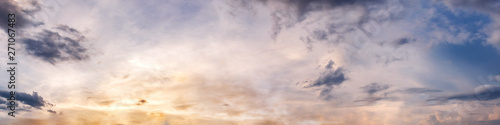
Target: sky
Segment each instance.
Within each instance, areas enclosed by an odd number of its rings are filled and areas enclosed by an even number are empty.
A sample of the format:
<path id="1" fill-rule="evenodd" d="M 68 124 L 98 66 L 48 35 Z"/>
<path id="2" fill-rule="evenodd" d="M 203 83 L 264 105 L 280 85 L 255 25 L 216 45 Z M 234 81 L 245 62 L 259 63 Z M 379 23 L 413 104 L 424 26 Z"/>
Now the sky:
<path id="1" fill-rule="evenodd" d="M 134 1 L 112 0 L 1 0 L 0 5 L 0 15 L 16 13 L 16 46 L 17 56 L 16 96 L 17 100 L 16 117 L 7 116 L 9 96 L 7 55 L 1 57 L 0 76 L 6 85 L 0 85 L 0 109 L 4 115 L 0 115 L 0 124 L 11 125 L 45 125 L 62 124 L 109 125 L 384 125 L 495 125 L 500 121 L 500 0 L 494 0 L 166 0 L 157 1 L 151 0 Z M 7 15 L 0 22 L 1 38 L 7 40 Z M 6 41 L 0 48 L 6 53 Z"/>

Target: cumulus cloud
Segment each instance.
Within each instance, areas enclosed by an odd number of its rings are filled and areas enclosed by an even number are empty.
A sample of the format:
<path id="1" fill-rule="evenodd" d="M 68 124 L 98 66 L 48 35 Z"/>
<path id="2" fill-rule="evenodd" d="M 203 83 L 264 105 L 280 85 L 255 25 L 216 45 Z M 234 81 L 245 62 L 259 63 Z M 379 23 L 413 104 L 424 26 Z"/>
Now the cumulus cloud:
<path id="1" fill-rule="evenodd" d="M 478 124 L 475 121 L 468 117 L 466 118 L 460 114 L 456 112 L 444 111 L 437 111 L 434 113 L 429 115 L 425 118 L 419 121 L 418 124 L 421 125 L 448 125 L 467 124 Z"/>
<path id="2" fill-rule="evenodd" d="M 429 115 L 428 118 L 427 118 L 424 120 L 420 121 L 420 123 L 418 124 L 425 125 L 438 125 L 440 124 L 435 115 Z"/>

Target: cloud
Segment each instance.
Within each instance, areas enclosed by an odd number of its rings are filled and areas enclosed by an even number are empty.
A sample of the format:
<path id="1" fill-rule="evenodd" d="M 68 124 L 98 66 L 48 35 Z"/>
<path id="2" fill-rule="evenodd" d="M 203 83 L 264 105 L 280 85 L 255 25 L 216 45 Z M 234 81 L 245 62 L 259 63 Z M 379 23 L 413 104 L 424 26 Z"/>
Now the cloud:
<path id="1" fill-rule="evenodd" d="M 45 30 L 39 33 L 33 38 L 28 38 L 21 40 L 28 54 L 32 56 L 36 57 L 52 64 L 55 64 L 59 62 L 68 61 L 79 61 L 88 59 L 90 57 L 87 53 L 87 49 L 81 43 L 87 40 L 85 36 L 84 36 L 78 31 L 66 25 L 60 25 L 55 28 L 57 31 Z"/>
<path id="2" fill-rule="evenodd" d="M 335 63 L 331 60 L 330 59 L 328 63 L 325 67 L 325 69 L 332 69 L 334 64 Z"/>
<path id="3" fill-rule="evenodd" d="M 484 86 L 477 87 L 474 91 L 473 93 L 467 93 L 457 94 L 449 96 L 439 97 L 427 100 L 430 101 L 434 101 L 445 102 L 449 100 L 453 100 L 472 101 L 485 101 L 494 100 L 500 98 L 500 85 L 482 85 Z"/>
<path id="4" fill-rule="evenodd" d="M 355 102 L 361 102 L 364 104 L 360 104 L 358 103 L 357 106 L 363 106 L 372 105 L 379 101 L 384 101 L 382 100 L 389 101 L 396 101 L 399 99 L 395 97 L 376 96 L 369 96 L 353 101 Z"/>
<path id="5" fill-rule="evenodd" d="M 438 89 L 422 88 L 406 88 L 408 89 L 397 90 L 385 93 L 383 94 L 386 95 L 394 93 L 412 94 L 430 93 L 441 92 L 443 91 Z"/>
<path id="6" fill-rule="evenodd" d="M 385 84 L 371 83 L 371 84 L 361 87 L 362 88 L 364 92 L 368 94 L 368 96 L 362 98 L 354 101 L 355 102 L 364 102 L 364 104 L 359 104 L 363 106 L 366 105 L 372 105 L 379 101 L 384 101 L 382 100 L 389 101 L 397 101 L 402 98 L 408 98 L 403 96 L 400 94 L 405 94 L 412 95 L 424 93 L 430 93 L 441 92 L 441 90 L 425 88 L 413 88 L 401 89 L 385 92 L 383 94 L 377 95 L 373 95 L 376 93 L 381 92 L 387 90 L 392 86 Z"/>
<path id="7" fill-rule="evenodd" d="M 24 104 L 28 105 L 37 109 L 41 109 L 43 107 L 47 106 L 51 106 L 54 104 L 49 103 L 42 98 L 44 97 L 39 96 L 37 92 L 34 92 L 31 94 L 26 93 L 22 92 L 16 92 L 15 95 L 15 97 L 18 102 L 22 102 Z M 10 91 L 8 91 L 0 90 L 0 96 L 5 98 L 6 99 L 10 98 Z"/>
<path id="8" fill-rule="evenodd" d="M 341 6 L 355 5 L 359 5 L 372 4 L 384 2 L 386 0 L 278 0 L 272 2 L 279 2 L 283 4 L 288 8 L 290 8 L 295 11 L 294 12 L 299 18 L 303 18 L 304 15 L 310 12 L 315 11 L 326 10 Z M 266 4 L 270 3 L 272 1 L 268 0 L 259 0 L 262 2 Z"/>
<path id="9" fill-rule="evenodd" d="M 494 23 L 487 27 L 484 32 L 488 33 L 489 38 L 487 40 L 488 43 L 492 45 L 498 49 L 500 49 L 500 35 L 498 35 L 500 32 L 500 1 L 496 0 L 444 0 L 444 3 L 450 7 L 455 8 L 468 9 L 472 9 L 472 10 L 490 14 L 490 18 L 494 21 Z"/>
<path id="10" fill-rule="evenodd" d="M 408 44 L 417 40 L 414 39 L 409 37 L 405 37 L 397 40 L 396 40 L 394 44 L 395 44 L 395 47 L 399 47 L 403 45 Z"/>
<path id="11" fill-rule="evenodd" d="M 218 29 L 225 26 L 227 20 L 213 15 L 210 4 L 198 13 L 177 22 L 170 21 L 196 9 L 190 4 L 166 4 L 178 6 L 182 11 L 161 10 L 167 12 L 175 12 L 179 14 L 150 14 L 150 12 L 159 12 L 162 4 L 150 1 L 145 4 L 133 2 L 89 2 L 94 9 L 87 20 L 78 18 L 66 19 L 63 13 L 88 12 L 84 4 L 77 4 L 62 8 L 58 22 L 70 21 L 80 25 L 91 24 L 88 29 L 96 29 L 98 35 L 104 32 L 102 44 L 97 46 L 107 50 L 97 64 L 91 63 L 83 65 L 77 64 L 42 67 L 34 66 L 32 75 L 42 77 L 44 91 L 56 92 L 50 100 L 58 100 L 57 104 L 61 106 L 53 110 L 43 110 L 44 115 L 36 116 L 49 120 L 59 119 L 61 124 L 78 124 L 83 122 L 101 124 L 162 124 L 161 121 L 166 121 L 170 124 L 244 124 L 243 119 L 263 121 L 248 121 L 255 124 L 275 124 L 277 119 L 285 124 L 413 124 L 422 117 L 421 112 L 431 112 L 438 108 L 428 107 L 412 112 L 401 112 L 407 109 L 415 108 L 417 104 L 405 101 L 426 101 L 413 93 L 433 93 L 442 91 L 437 89 L 417 88 L 402 89 L 393 95 L 387 96 L 380 94 L 392 91 L 396 87 L 378 83 L 368 84 L 374 81 L 382 83 L 396 83 L 400 86 L 420 86 L 422 79 L 414 77 L 438 71 L 429 67 L 427 60 L 414 59 L 385 66 L 374 64 L 376 54 L 394 61 L 401 58 L 392 54 L 403 53 L 415 49 L 426 56 L 426 51 L 421 51 L 417 43 L 407 46 L 411 41 L 407 34 L 401 33 L 391 28 L 381 29 L 382 36 L 366 38 L 378 42 L 392 42 L 401 47 L 402 52 L 395 52 L 394 46 L 381 47 L 368 45 L 355 54 L 344 54 L 342 50 L 344 46 L 332 45 L 329 41 L 351 37 L 342 35 L 357 31 L 371 35 L 376 34 L 359 26 L 367 20 L 375 20 L 372 12 L 377 10 L 376 5 L 368 5 L 358 1 L 330 1 L 324 0 L 298 1 L 290 4 L 306 4 L 301 15 L 293 9 L 300 7 L 282 7 L 277 5 L 293 1 L 267 1 L 273 14 L 282 20 L 272 20 L 273 17 L 258 15 L 267 10 L 258 10 L 257 18 L 243 18 L 244 21 L 234 23 L 234 30 Z M 40 55 L 33 59 L 38 59 L 54 64 L 65 61 L 78 60 L 63 50 L 83 47 L 82 43 L 78 46 L 71 46 L 71 41 L 57 41 L 66 37 L 77 40 L 82 33 L 69 26 L 59 25 L 28 38 L 41 41 L 34 46 L 63 43 L 63 47 L 52 50 L 43 47 L 40 51 L 32 49 L 25 51 L 42 52 L 46 50 L 56 56 Z M 290 25 L 295 27 L 280 34 L 285 44 L 278 42 L 273 44 L 263 29 L 273 25 L 273 21 L 278 21 L 283 29 Z M 306 52 L 299 37 L 324 42 L 313 52 Z M 290 85 L 290 81 L 308 79 L 306 89 Z M 145 19 L 154 19 L 155 24 L 143 25 L 137 15 L 141 15 Z M 50 33 L 56 36 L 50 43 L 42 41 Z M 322 99 L 329 100 L 335 97 L 335 101 L 317 101 L 315 93 Z M 364 103 L 371 106 L 353 107 L 353 103 Z M 390 27 L 408 28 L 391 22 Z M 317 66 L 318 60 L 323 60 L 317 69 L 307 68 Z M 355 57 L 359 59 L 349 62 L 345 58 Z M 329 2 L 339 2 L 339 5 L 331 6 Z M 148 48 L 141 52 L 133 51 L 142 48 Z M 46 112 L 57 111 L 58 116 Z M 69 91 L 50 91 L 62 89 Z M 382 24 L 376 20 L 373 24 Z M 88 50 L 80 54 L 87 55 Z M 344 42 L 351 42 L 348 40 L 338 40 Z M 358 100 L 356 97 L 365 97 Z M 378 103 L 382 105 L 369 105 Z"/>
<path id="12" fill-rule="evenodd" d="M 320 29 L 313 29 L 313 31 L 309 37 L 315 38 L 317 40 L 324 41 L 328 40 L 330 34 L 341 34 L 346 31 L 349 32 L 353 31 L 352 29 L 356 27 L 361 27 L 365 23 L 372 18 L 367 14 L 371 11 L 367 11 L 369 7 L 375 5 L 387 2 L 384 0 L 260 0 L 252 3 L 249 3 L 245 1 L 240 1 L 239 7 L 244 9 L 256 3 L 261 3 L 269 9 L 271 14 L 270 14 L 274 24 L 272 28 L 272 38 L 276 39 L 283 30 L 294 26 L 298 23 L 302 23 L 309 18 L 311 18 L 309 14 L 316 12 L 327 12 L 336 9 L 340 9 L 341 13 L 350 13 L 349 17 L 350 15 L 355 17 L 359 14 L 351 14 L 351 12 L 361 14 L 360 18 L 356 18 L 353 20 L 349 20 L 349 18 L 332 20 L 326 22 L 327 26 L 325 27 L 329 28 L 328 33 L 324 30 Z M 331 16 L 331 14 L 323 13 L 325 18 Z M 344 20 L 346 19 L 350 21 L 344 22 L 340 22 L 335 20 Z M 326 23 L 322 22 L 316 20 L 318 19 L 311 19 L 315 22 L 320 23 Z M 378 18 L 388 18 L 380 15 L 379 14 Z M 331 24 L 335 22 L 335 24 Z"/>
<path id="13" fill-rule="evenodd" d="M 0 3 L 1 8 L 0 9 L 0 14 L 3 15 L 7 16 L 8 14 L 12 13 L 16 14 L 15 19 L 16 23 L 14 24 L 15 29 L 28 27 L 29 26 L 34 26 L 40 24 L 27 18 L 39 11 L 41 10 L 41 7 L 40 3 L 36 0 L 32 0 L 28 1 L 28 5 L 31 6 L 31 9 L 26 8 L 22 8 L 16 1 L 12 0 L 2 0 Z M 8 25 L 1 25 L 0 28 L 4 29 L 6 30 L 3 31 L 7 31 L 6 29 L 9 28 Z M 8 24 L 8 21 L 9 20 L 5 19 L 0 21 L 0 23 L 4 24 Z"/>
<path id="14" fill-rule="evenodd" d="M 365 85 L 367 86 L 360 87 L 363 91 L 364 92 L 368 94 L 368 96 L 362 98 L 354 101 L 355 102 L 363 102 L 365 103 L 360 105 L 372 105 L 379 101 L 386 100 L 391 101 L 395 101 L 399 99 L 395 97 L 387 97 L 387 95 L 386 94 L 382 95 L 373 95 L 376 93 L 387 90 L 388 89 L 392 86 L 388 84 L 370 83 L 372 84 Z"/>
<path id="15" fill-rule="evenodd" d="M 344 72 L 343 68 L 340 67 L 335 70 L 328 70 L 324 72 L 311 84 L 305 87 L 305 88 L 323 86 L 330 86 L 339 85 L 345 81 L 347 80 L 343 72 Z"/>
<path id="16" fill-rule="evenodd" d="M 21 36 L 21 42 L 28 55 L 32 56 L 47 62 L 54 64 L 65 61 L 81 61 L 89 58 L 87 52 L 87 48 L 81 45 L 81 42 L 88 40 L 83 34 L 77 30 L 67 25 L 58 25 L 54 27 L 57 31 L 51 30 L 43 26 L 44 22 L 37 22 L 36 19 L 27 17 L 33 17 L 41 11 L 43 10 L 42 5 L 36 0 L 17 2 L 13 0 L 5 0 L 0 2 L 0 14 L 5 15 L 12 13 L 16 14 L 15 18 L 16 20 L 14 27 L 17 36 Z M 29 32 L 23 30 L 37 31 L 36 29 L 41 29 L 41 32 L 35 32 L 33 36 L 28 36 Z M 7 25 L 2 25 L 1 28 L 7 31 Z M 8 24 L 7 20 L 2 20 L 2 24 Z M 34 27 L 35 29 L 29 29 Z"/>
<path id="17" fill-rule="evenodd" d="M 55 28 L 58 29 L 59 29 L 59 30 L 74 34 L 80 35 L 81 33 L 77 30 L 68 26 L 69 25 L 59 25 Z"/>
<path id="18" fill-rule="evenodd" d="M 52 110 L 48 109 L 50 110 L 47 110 L 47 112 L 55 114 L 58 113 L 56 111 Z"/>
<path id="19" fill-rule="evenodd" d="M 424 88 L 407 88 L 409 89 L 401 90 L 401 92 L 409 94 L 414 94 L 425 93 L 440 92 L 443 90 L 434 89 Z"/>
<path id="20" fill-rule="evenodd" d="M 347 79 L 344 74 L 344 71 L 342 67 L 340 67 L 336 69 L 335 70 L 326 68 L 328 69 L 319 75 L 321 76 L 318 77 L 318 78 L 308 85 L 304 86 L 304 88 L 318 87 L 322 88 L 319 94 L 319 97 L 324 99 L 326 100 L 330 100 L 333 96 L 329 94 L 331 93 L 334 86 L 337 86 L 341 84 L 345 81 L 347 80 Z M 333 64 L 333 60 L 328 63 L 330 64 L 330 62 Z"/>
<path id="21" fill-rule="evenodd" d="M 390 88 L 390 85 L 386 84 L 372 83 L 371 84 L 361 87 L 361 89 L 364 89 L 362 90 L 370 95 L 373 95 L 375 93 L 386 90 Z"/>
<path id="22" fill-rule="evenodd" d="M 478 10 L 490 13 L 496 14 L 500 14 L 500 1 L 496 0 L 444 0 L 446 4 L 459 7 L 471 8 L 475 10 Z"/>
<path id="23" fill-rule="evenodd" d="M 8 101 L 2 98 L 0 98 L 0 104 L 6 104 L 7 102 Z"/>

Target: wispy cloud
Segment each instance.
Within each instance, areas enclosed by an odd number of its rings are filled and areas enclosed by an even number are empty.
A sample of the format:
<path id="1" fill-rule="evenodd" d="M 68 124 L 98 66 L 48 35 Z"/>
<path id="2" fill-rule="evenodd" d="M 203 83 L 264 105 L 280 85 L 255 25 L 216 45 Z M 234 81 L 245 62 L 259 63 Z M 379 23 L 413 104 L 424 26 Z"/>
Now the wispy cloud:
<path id="1" fill-rule="evenodd" d="M 477 87 L 474 92 L 470 93 L 464 93 L 447 96 L 430 99 L 427 101 L 438 101 L 445 102 L 451 100 L 473 101 L 485 101 L 494 100 L 500 98 L 500 86 L 498 85 L 482 85 L 484 86 Z"/>

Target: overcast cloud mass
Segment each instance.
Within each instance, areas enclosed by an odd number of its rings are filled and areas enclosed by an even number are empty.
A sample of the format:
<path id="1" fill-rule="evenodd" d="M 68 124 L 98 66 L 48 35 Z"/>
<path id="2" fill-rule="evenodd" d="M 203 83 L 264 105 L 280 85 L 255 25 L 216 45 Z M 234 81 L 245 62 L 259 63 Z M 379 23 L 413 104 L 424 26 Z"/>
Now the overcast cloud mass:
<path id="1" fill-rule="evenodd" d="M 6 84 L 0 87 L 0 124 L 13 125 L 93 124 L 100 125 L 336 125 L 492 125 L 500 123 L 500 0 L 162 0 L 123 1 L 119 0 L 1 0 L 0 5 L 0 29 L 5 30 L 0 35 L 5 41 L 7 37 L 7 13 L 16 13 L 16 54 L 18 65 L 16 89 L 17 103 L 16 117 L 7 116 L 10 91 L 7 87 L 9 76 L 6 66 L 0 66 L 3 71 L 0 76 Z M 0 45 L 6 53 L 7 42 Z M 1 62 L 8 62 L 6 56 L 1 56 Z"/>

